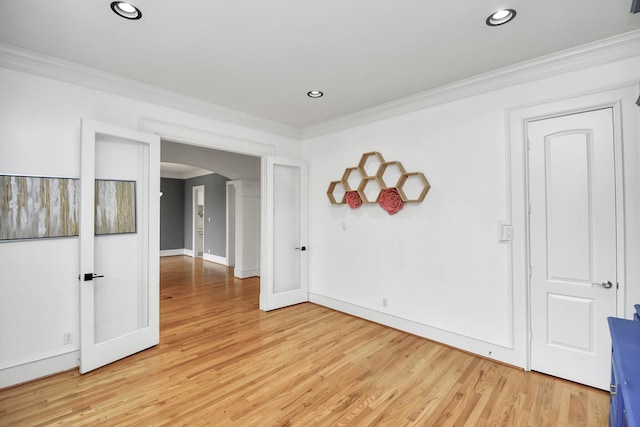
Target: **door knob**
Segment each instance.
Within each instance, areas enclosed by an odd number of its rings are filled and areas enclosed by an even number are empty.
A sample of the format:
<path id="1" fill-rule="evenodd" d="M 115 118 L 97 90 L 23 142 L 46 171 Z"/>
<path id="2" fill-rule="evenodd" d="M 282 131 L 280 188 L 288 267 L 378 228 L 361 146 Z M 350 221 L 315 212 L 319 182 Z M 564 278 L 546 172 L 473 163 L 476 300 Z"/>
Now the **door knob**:
<path id="1" fill-rule="evenodd" d="M 608 281 L 600 283 L 592 283 L 593 286 L 600 286 L 606 289 L 609 289 L 613 287 L 613 286 L 612 282 Z"/>
<path id="2" fill-rule="evenodd" d="M 302 247 L 296 247 L 295 249 L 297 250 L 306 251 L 306 247 L 304 246 L 300 246 Z"/>

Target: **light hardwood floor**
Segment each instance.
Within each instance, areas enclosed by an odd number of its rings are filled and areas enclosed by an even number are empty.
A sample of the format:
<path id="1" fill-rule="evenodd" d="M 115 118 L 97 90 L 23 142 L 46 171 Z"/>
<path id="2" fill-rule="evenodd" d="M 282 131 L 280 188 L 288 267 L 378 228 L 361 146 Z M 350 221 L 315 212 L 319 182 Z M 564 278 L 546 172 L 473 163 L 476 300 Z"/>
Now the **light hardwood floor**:
<path id="1" fill-rule="evenodd" d="M 160 345 L 82 376 L 75 370 L 0 390 L 0 426 L 80 425 L 131 426 L 406 426 L 606 426 L 608 418 L 608 393 L 536 373 L 526 372 L 452 349 L 434 342 L 308 303 L 266 313 L 258 311 L 258 279 L 236 280 L 226 267 L 185 257 L 168 257 L 161 260 L 161 340 Z"/>

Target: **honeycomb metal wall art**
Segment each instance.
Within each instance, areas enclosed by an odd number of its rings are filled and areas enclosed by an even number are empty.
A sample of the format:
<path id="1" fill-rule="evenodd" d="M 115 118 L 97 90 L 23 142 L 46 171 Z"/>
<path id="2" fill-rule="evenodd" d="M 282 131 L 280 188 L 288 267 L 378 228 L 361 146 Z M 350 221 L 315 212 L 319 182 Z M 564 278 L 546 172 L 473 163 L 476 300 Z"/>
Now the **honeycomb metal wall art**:
<path id="1" fill-rule="evenodd" d="M 363 154 L 357 166 L 346 168 L 340 180 L 330 182 L 326 193 L 331 203 L 336 205 L 345 204 L 352 208 L 357 208 L 364 204 L 371 204 L 376 203 L 391 215 L 396 213 L 403 207 L 404 203 L 418 203 L 423 201 L 430 188 L 430 184 L 422 172 L 407 172 L 400 161 L 386 161 L 380 152 L 368 152 Z"/>

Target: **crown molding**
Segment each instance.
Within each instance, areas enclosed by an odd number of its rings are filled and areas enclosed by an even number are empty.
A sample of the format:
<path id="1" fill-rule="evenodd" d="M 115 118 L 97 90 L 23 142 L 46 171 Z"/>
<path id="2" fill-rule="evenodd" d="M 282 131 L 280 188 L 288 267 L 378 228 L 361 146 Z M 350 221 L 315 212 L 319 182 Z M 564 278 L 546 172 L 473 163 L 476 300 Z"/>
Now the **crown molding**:
<path id="1" fill-rule="evenodd" d="M 412 112 L 468 97 L 543 78 L 640 55 L 640 29 L 506 67 L 386 103 L 300 130 L 277 122 L 231 109 L 145 83 L 56 58 L 0 43 L 0 67 L 11 69 L 66 82 L 176 109 L 221 121 L 298 140 L 311 138 Z"/>
<path id="2" fill-rule="evenodd" d="M 127 78 L 68 61 L 52 57 L 6 44 L 0 42 L 0 67 L 6 68 L 77 85 L 172 108 L 224 122 L 299 140 L 301 136 L 301 130 L 277 122 L 231 109 L 199 99 L 135 80 Z"/>
<path id="3" fill-rule="evenodd" d="M 640 29 L 548 55 L 496 70 L 386 103 L 303 129 L 302 134 L 303 140 L 323 135 L 412 112 L 468 97 L 535 80 L 553 76 L 589 67 L 600 65 L 634 56 L 640 55 Z"/>

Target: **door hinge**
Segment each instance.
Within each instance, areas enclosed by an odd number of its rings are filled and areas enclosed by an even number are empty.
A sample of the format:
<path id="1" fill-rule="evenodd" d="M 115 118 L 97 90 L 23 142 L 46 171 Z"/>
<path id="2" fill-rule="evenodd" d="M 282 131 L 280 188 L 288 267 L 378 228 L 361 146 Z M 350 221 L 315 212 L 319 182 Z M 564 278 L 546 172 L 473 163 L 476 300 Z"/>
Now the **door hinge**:
<path id="1" fill-rule="evenodd" d="M 530 141 L 528 137 L 527 139 L 526 144 L 526 148 L 528 152 L 530 149 Z"/>
<path id="2" fill-rule="evenodd" d="M 530 264 L 528 267 L 528 271 L 529 277 L 532 277 L 532 267 Z"/>

